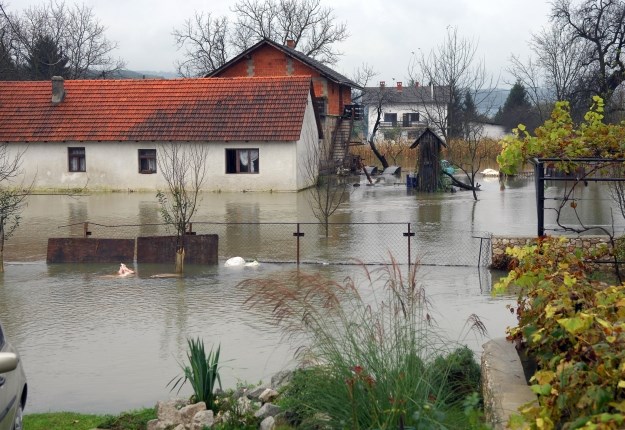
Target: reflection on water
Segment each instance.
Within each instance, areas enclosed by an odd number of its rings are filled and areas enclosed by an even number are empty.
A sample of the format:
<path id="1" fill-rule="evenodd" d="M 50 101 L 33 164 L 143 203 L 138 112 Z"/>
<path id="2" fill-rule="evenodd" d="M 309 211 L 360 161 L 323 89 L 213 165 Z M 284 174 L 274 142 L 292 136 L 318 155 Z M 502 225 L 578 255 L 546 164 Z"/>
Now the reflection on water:
<path id="1" fill-rule="evenodd" d="M 80 234 L 83 226 L 57 228 L 88 220 L 98 237 L 114 231 L 95 225 L 160 223 L 156 198 L 151 194 L 123 194 L 117 193 L 78 198 L 58 196 L 32 196 L 16 235 L 7 243 L 7 272 L 0 277 L 0 319 L 22 354 L 30 385 L 28 412 L 66 410 L 90 412 L 115 412 L 152 404 L 171 395 L 165 384 L 179 372 L 178 362 L 184 359 L 187 337 L 201 336 L 208 345 L 220 343 L 224 360 L 223 383 L 230 387 L 238 381 L 256 382 L 291 364 L 292 351 L 276 327 L 270 324 L 265 310 L 247 308 L 244 303 L 250 292 L 237 285 L 241 280 L 295 268 L 291 265 L 263 264 L 257 268 L 187 267 L 185 279 L 154 279 L 149 276 L 172 268 L 141 264 L 137 276 L 123 279 L 112 277 L 119 265 L 45 265 L 46 238 Z M 484 182 L 478 203 L 474 202 L 470 193 L 442 194 L 415 194 L 400 186 L 362 186 L 353 190 L 348 202 L 333 215 L 332 222 L 410 222 L 417 234 L 414 240 L 417 251 L 427 245 L 446 258 L 462 258 L 457 237 L 484 231 L 500 234 L 530 235 L 535 233 L 536 219 L 533 182 L 514 180 L 501 192 L 497 182 Z M 504 305 L 512 299 L 490 297 L 490 285 L 497 276 L 473 267 L 422 267 L 419 277 L 435 307 L 437 323 L 455 339 L 464 332 L 464 322 L 471 312 L 480 315 L 493 338 L 504 335 L 504 328 L 515 321 Z M 304 193 L 217 193 L 205 195 L 195 222 L 202 228 L 200 221 L 227 222 L 315 222 Z M 313 260 L 334 261 L 349 253 L 374 253 L 375 258 L 386 259 L 389 230 L 338 226 L 329 239 L 317 225 L 304 225 L 308 247 L 301 250 Z M 293 252 L 292 230 L 283 235 L 265 231 L 263 226 L 222 226 L 218 234 L 235 238 L 257 253 L 262 245 L 278 258 Z M 302 270 L 320 271 L 338 280 L 359 273 L 357 266 L 303 265 Z M 144 226 L 139 230 L 114 230 L 115 235 L 164 234 L 162 226 Z M 485 340 L 470 336 L 465 339 L 476 351 Z M 395 234 L 402 238 L 403 224 Z M 395 248 L 405 252 L 403 241 Z M 606 205 L 604 199 L 593 204 Z M 595 213 L 610 213 L 606 208 Z"/>

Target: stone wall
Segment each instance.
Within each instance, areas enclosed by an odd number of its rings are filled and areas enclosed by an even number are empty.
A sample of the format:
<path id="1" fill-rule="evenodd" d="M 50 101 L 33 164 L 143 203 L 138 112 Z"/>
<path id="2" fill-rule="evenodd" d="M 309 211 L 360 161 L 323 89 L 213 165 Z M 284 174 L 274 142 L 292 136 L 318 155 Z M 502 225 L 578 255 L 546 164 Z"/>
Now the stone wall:
<path id="1" fill-rule="evenodd" d="M 536 243 L 536 237 L 491 236 L 492 260 L 491 268 L 498 270 L 509 270 L 511 267 L 512 258 L 506 254 L 507 247 L 519 247 Z M 589 251 L 603 247 L 609 246 L 609 238 L 606 236 L 593 236 L 590 235 L 586 236 L 565 238 L 569 241 L 569 252 L 582 248 Z M 611 264 L 597 264 L 597 269 L 608 270 L 612 269 Z"/>

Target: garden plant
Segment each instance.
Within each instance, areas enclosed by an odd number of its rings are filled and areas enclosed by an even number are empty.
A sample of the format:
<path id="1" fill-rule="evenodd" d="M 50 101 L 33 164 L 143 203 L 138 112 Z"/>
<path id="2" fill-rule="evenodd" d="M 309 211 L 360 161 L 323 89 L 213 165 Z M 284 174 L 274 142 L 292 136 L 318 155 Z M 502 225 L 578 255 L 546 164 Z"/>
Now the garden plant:
<path id="1" fill-rule="evenodd" d="M 192 398 L 192 402 L 204 402 L 207 409 L 213 409 L 214 405 L 215 391 L 216 383 L 221 390 L 221 381 L 219 371 L 220 346 L 213 352 L 212 348 L 207 353 L 205 349 L 203 340 L 198 339 L 187 339 L 188 345 L 188 350 L 187 352 L 188 364 L 180 364 L 183 371 L 182 375 L 178 377 L 174 377 L 168 384 L 173 392 L 178 386 L 178 393 L 183 385 L 188 381 L 192 387 L 194 393 Z"/>
<path id="2" fill-rule="evenodd" d="M 296 356 L 301 366 L 280 398 L 282 406 L 289 411 L 290 424 L 298 428 L 387 429 L 481 428 L 478 391 L 480 371 L 471 351 L 457 342 L 449 340 L 436 326 L 424 289 L 418 284 L 416 265 L 404 274 L 405 267 L 393 261 L 380 272 L 370 272 L 363 266 L 363 279 L 349 278 L 342 282 L 335 282 L 317 274 L 308 274 L 298 270 L 268 279 L 254 279 L 242 282 L 242 287 L 250 289 L 249 305 L 261 309 L 271 309 L 274 322 L 282 325 L 288 338 L 298 347 Z M 474 316 L 472 323 L 477 330 L 484 329 L 480 320 Z"/>

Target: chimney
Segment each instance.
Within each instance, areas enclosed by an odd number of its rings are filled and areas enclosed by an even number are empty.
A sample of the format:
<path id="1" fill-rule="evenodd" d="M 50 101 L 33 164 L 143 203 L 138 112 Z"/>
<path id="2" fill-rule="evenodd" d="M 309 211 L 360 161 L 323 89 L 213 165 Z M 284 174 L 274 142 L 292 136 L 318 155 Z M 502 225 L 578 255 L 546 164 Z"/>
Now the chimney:
<path id="1" fill-rule="evenodd" d="M 397 91 L 400 92 L 402 91 L 403 87 L 403 83 L 401 81 L 397 81 Z"/>
<path id="2" fill-rule="evenodd" d="M 379 85 L 380 87 L 381 88 L 385 88 L 385 81 L 380 81 Z"/>
<path id="3" fill-rule="evenodd" d="M 415 81 L 415 86 L 417 89 L 420 85 L 421 84 L 417 81 Z"/>
<path id="4" fill-rule="evenodd" d="M 290 39 L 286 40 L 286 46 L 289 48 L 294 49 L 295 47 L 295 41 L 293 39 Z"/>
<path id="5" fill-rule="evenodd" d="M 64 100 L 65 94 L 64 83 L 64 79 L 60 76 L 52 76 L 52 94 L 51 101 L 54 106 L 60 103 Z"/>

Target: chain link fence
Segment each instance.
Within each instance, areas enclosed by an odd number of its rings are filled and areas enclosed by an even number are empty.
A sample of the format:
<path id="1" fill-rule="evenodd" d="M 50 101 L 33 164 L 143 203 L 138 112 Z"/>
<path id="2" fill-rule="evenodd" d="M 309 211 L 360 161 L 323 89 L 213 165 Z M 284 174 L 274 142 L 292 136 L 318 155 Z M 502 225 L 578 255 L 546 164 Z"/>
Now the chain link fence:
<path id="1" fill-rule="evenodd" d="M 193 222 L 190 228 L 194 234 L 216 234 L 219 238 L 219 258 L 226 259 L 236 256 L 261 262 L 313 264 L 383 264 L 390 261 L 391 256 L 401 264 L 418 262 L 422 265 L 453 266 L 489 266 L 491 262 L 491 233 L 444 229 L 439 225 L 417 225 L 409 223 L 330 223 L 326 225 L 321 223 L 245 223 Z M 166 224 L 108 225 L 90 222 L 62 226 L 57 229 L 56 237 L 131 238 L 142 236 L 154 236 L 174 234 Z"/>

